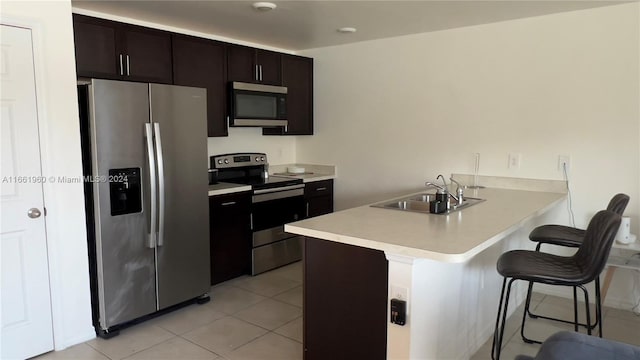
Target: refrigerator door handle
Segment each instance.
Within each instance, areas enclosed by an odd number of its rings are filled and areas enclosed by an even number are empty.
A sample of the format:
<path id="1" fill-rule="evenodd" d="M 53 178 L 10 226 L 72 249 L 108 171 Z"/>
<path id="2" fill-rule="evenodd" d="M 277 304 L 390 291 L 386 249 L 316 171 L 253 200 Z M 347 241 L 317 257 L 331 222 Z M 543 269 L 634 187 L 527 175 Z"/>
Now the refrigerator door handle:
<path id="1" fill-rule="evenodd" d="M 161 139 L 160 128 L 159 123 L 153 123 L 154 128 L 156 147 L 156 156 L 158 172 L 159 196 L 159 216 L 158 235 L 157 246 L 163 246 L 164 235 L 164 226 L 165 204 L 166 206 L 165 197 L 165 185 L 163 159 L 163 153 Z"/>
<path id="2" fill-rule="evenodd" d="M 157 213 L 157 209 L 156 196 L 157 192 L 156 179 L 156 171 L 153 148 L 153 133 L 151 123 L 145 123 L 145 129 L 147 148 L 149 169 L 150 191 L 150 226 L 149 235 L 146 244 L 147 247 L 152 248 L 156 248 L 156 235 Z"/>

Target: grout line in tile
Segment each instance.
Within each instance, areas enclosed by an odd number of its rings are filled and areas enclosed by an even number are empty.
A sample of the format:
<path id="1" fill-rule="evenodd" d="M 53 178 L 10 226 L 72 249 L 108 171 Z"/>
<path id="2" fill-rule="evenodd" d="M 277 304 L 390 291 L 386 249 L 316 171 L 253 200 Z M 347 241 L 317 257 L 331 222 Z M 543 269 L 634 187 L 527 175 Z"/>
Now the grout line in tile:
<path id="1" fill-rule="evenodd" d="M 187 338 L 184 337 L 180 335 L 177 336 L 188 342 L 213 354 L 218 357 L 223 358 L 221 354 L 215 353 L 215 352 L 203 347 Z M 189 333 L 188 331 L 187 333 Z"/>
<path id="2" fill-rule="evenodd" d="M 92 346 L 91 345 L 89 342 L 91 341 L 89 340 L 87 341 L 86 341 L 82 344 L 85 344 L 95 351 L 101 354 L 109 359 L 114 360 L 114 359 Z M 97 336 L 96 334 L 96 338 L 100 338 Z"/>
<path id="3" fill-rule="evenodd" d="M 274 331 L 289 324 L 297 320 L 303 316 L 300 316 L 290 321 L 275 329 L 270 332 L 272 332 L 277 335 L 279 335 L 286 338 L 296 342 L 302 344 L 302 342 L 282 334 L 276 332 Z"/>
<path id="4" fill-rule="evenodd" d="M 295 307 L 301 309 L 303 309 L 303 307 L 301 306 L 294 305 L 281 300 L 277 299 L 274 297 L 268 299 L 287 305 Z M 281 294 L 276 295 L 277 296 Z"/>
<path id="5" fill-rule="evenodd" d="M 178 336 L 167 330 L 156 325 L 154 325 L 168 332 L 174 336 L 160 342 L 136 351 L 130 354 L 123 358 L 114 358 L 108 357 L 113 360 L 125 360 L 131 357 L 136 354 L 161 344 L 165 342 L 173 339 L 177 337 L 179 337 Z M 120 336 L 122 335 L 117 335 Z"/>
<path id="6" fill-rule="evenodd" d="M 268 332 L 272 332 L 274 331 L 267 328 L 261 326 L 257 324 L 255 324 L 237 317 L 230 315 L 232 317 L 237 320 L 241 321 L 248 324 L 262 329 L 267 331 Z"/>
<path id="7" fill-rule="evenodd" d="M 232 352 L 237 350 L 257 340 L 272 332 L 273 331 L 269 331 L 257 337 L 237 347 L 230 352 Z"/>
<path id="8" fill-rule="evenodd" d="M 272 296 L 271 298 L 275 300 L 274 298 L 277 296 L 281 295 L 296 288 L 297 287 L 302 285 L 297 285 L 299 286 L 296 286 L 292 288 L 285 290 Z"/>

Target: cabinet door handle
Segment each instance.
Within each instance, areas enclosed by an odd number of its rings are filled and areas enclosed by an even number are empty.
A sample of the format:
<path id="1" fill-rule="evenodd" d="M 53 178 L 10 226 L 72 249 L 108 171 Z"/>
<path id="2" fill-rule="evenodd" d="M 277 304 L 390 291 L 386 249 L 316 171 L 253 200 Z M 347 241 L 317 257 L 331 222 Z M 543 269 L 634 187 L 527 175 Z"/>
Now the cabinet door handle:
<path id="1" fill-rule="evenodd" d="M 121 76 L 124 75 L 123 66 L 123 55 L 121 54 L 119 54 L 120 68 L 120 74 Z"/>
<path id="2" fill-rule="evenodd" d="M 126 55 L 127 75 L 128 76 L 130 76 L 130 60 L 129 55 Z"/>
<path id="3" fill-rule="evenodd" d="M 253 224 L 253 215 L 254 214 L 250 213 L 250 228 L 252 231 L 254 227 Z"/>
<path id="4" fill-rule="evenodd" d="M 255 65 L 255 80 L 257 81 L 259 80 L 258 65 Z"/>
<path id="5" fill-rule="evenodd" d="M 221 206 L 227 206 L 234 205 L 237 203 L 234 201 L 230 201 L 232 202 L 226 202 L 221 204 Z"/>
<path id="6" fill-rule="evenodd" d="M 309 202 L 306 202 L 306 218 L 310 217 L 309 216 Z"/>
<path id="7" fill-rule="evenodd" d="M 316 191 L 323 191 L 328 189 L 325 187 L 319 187 L 321 188 L 317 188 Z"/>
<path id="8" fill-rule="evenodd" d="M 263 81 L 262 70 L 262 65 L 259 65 L 259 80 L 262 81 Z"/>

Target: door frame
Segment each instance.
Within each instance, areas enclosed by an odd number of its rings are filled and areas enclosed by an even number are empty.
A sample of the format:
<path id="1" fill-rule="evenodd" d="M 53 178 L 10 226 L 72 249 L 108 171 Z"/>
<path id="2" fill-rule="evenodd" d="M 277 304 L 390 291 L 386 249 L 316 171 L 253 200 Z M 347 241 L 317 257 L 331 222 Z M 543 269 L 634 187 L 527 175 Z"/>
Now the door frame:
<path id="1" fill-rule="evenodd" d="M 49 278 L 49 290 L 51 306 L 54 350 L 61 350 L 73 345 L 86 341 L 95 337 L 95 333 L 89 331 L 80 335 L 66 334 L 64 326 L 64 308 L 65 288 L 63 279 L 65 274 L 61 269 L 61 264 L 65 262 L 65 258 L 57 254 L 64 254 L 66 245 L 60 230 L 60 226 L 47 219 L 47 208 L 58 208 L 54 195 L 55 193 L 54 182 L 46 181 L 43 185 L 43 195 L 45 231 Z M 44 43 L 44 25 L 39 19 L 1 14 L 0 19 L 0 24 L 23 28 L 31 31 L 36 99 L 36 107 L 38 127 L 38 140 L 40 148 L 41 175 L 45 177 L 56 176 L 54 161 L 49 157 L 54 139 L 49 129 L 55 126 L 55 119 L 49 115 L 46 105 L 48 98 L 45 60 L 46 50 Z M 88 329 L 93 330 L 89 322 Z M 87 280 L 87 291 L 90 291 Z M 89 269 L 86 270 L 88 280 Z M 90 305 L 87 311 L 91 312 Z M 69 339 L 68 335 L 73 335 Z"/>

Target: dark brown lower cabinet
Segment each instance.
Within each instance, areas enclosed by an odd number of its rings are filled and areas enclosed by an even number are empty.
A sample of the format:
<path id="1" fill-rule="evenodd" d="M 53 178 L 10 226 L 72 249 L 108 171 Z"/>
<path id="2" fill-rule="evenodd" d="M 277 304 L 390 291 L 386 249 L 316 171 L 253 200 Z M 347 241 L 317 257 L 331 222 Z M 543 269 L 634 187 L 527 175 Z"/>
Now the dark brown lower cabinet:
<path id="1" fill-rule="evenodd" d="M 318 216 L 333 212 L 333 179 L 328 180 L 312 182 L 305 184 L 304 194 L 306 205 L 306 218 Z"/>
<path id="2" fill-rule="evenodd" d="M 305 238 L 304 247 L 304 360 L 344 360 L 365 359 L 369 360 L 386 359 L 388 262 L 385 257 L 384 252 L 360 247 L 312 238 Z"/>
<path id="3" fill-rule="evenodd" d="M 251 191 L 233 194 L 214 196 L 209 197 L 210 225 L 211 279 L 212 285 L 232 279 L 250 273 L 251 267 L 251 226 L 250 222 L 251 204 Z"/>

